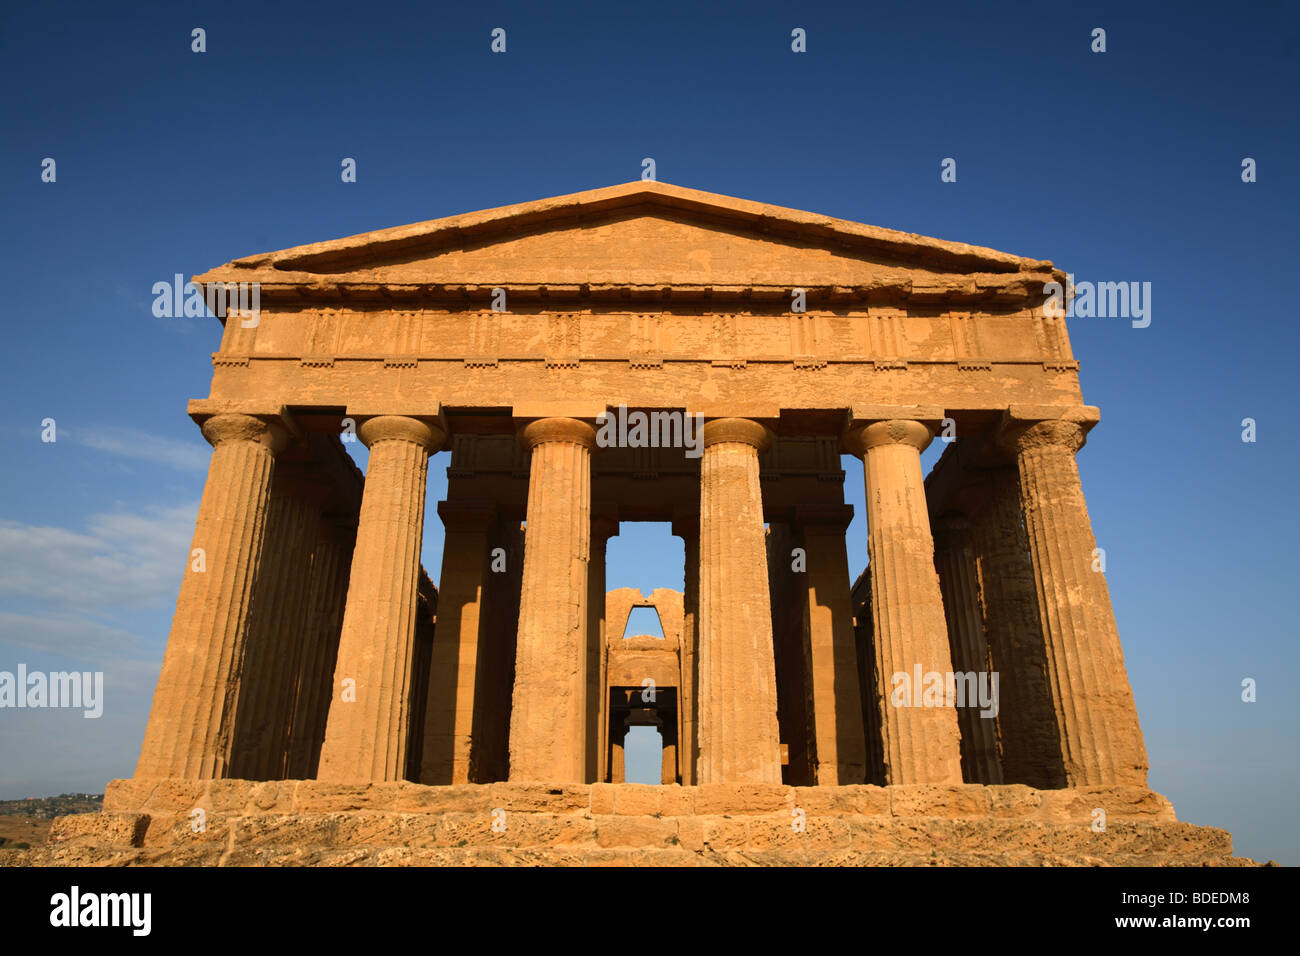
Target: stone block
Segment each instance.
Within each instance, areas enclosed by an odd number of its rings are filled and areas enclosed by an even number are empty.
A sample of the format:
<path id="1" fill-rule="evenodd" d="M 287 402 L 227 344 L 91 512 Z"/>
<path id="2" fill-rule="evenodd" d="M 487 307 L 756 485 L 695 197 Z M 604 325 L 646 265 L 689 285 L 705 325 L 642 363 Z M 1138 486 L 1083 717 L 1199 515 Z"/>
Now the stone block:
<path id="1" fill-rule="evenodd" d="M 820 787 L 792 787 L 792 805 L 808 812 L 819 812 L 828 813 L 832 810 L 835 792 L 842 788 Z"/>
<path id="2" fill-rule="evenodd" d="M 675 785 L 661 787 L 661 811 L 664 817 L 684 817 L 693 815 L 695 811 L 695 788 Z"/>
<path id="3" fill-rule="evenodd" d="M 140 847 L 149 822 L 148 815 L 140 813 L 114 812 L 100 812 L 69 815 L 57 817 L 52 821 L 48 838 L 49 843 L 66 843 L 73 842 L 116 847 Z"/>
<path id="4" fill-rule="evenodd" d="M 594 845 L 596 841 L 596 826 L 592 817 L 569 814 L 562 815 L 542 813 L 508 813 L 505 819 L 506 830 L 505 835 L 511 845 L 522 847 L 568 845 L 577 844 Z"/>
<path id="5" fill-rule="evenodd" d="M 413 813 L 431 813 L 445 811 L 471 812 L 491 809 L 493 794 L 490 786 L 481 784 L 466 784 L 439 786 L 432 786 L 403 782 L 397 786 L 392 809 L 398 812 Z"/>
<path id="6" fill-rule="evenodd" d="M 192 812 L 161 815 L 150 815 L 150 821 L 142 840 L 142 846 L 172 846 L 177 847 L 206 842 L 224 844 L 228 841 L 231 820 L 239 818 L 204 811 L 202 818 L 193 816 Z"/>
<path id="7" fill-rule="evenodd" d="M 678 819 L 678 832 L 679 844 L 683 849 L 694 852 L 702 851 L 704 847 L 704 826 L 701 817 L 689 816 Z"/>
<path id="8" fill-rule="evenodd" d="M 880 815 L 885 816 L 890 815 L 890 794 L 887 788 L 868 785 L 848 785 L 834 788 L 831 792 L 832 806 L 835 812 L 839 813 L 870 816 Z"/>
<path id="9" fill-rule="evenodd" d="M 678 821 L 645 817 L 615 816 L 595 818 L 595 838 L 599 846 L 609 848 L 634 848 L 660 846 L 673 846 L 678 844 Z"/>
<path id="10" fill-rule="evenodd" d="M 202 796 L 196 805 L 203 807 L 211 811 L 230 813 L 242 813 L 249 804 L 249 799 L 254 783 L 249 781 L 229 779 L 230 780 L 209 780 Z"/>
<path id="11" fill-rule="evenodd" d="M 849 824 L 845 821 L 831 817 L 806 816 L 803 830 L 795 830 L 793 816 L 777 814 L 772 816 L 752 817 L 747 820 L 747 846 L 752 849 L 765 850 L 782 848 L 810 854 L 823 852 L 829 849 L 847 848 L 850 842 Z"/>
<path id="12" fill-rule="evenodd" d="M 1019 818 L 1030 817 L 1037 813 L 1042 803 L 1040 792 L 1024 785 L 1008 785 L 992 786 L 988 788 L 992 816 L 996 818 Z"/>
<path id="13" fill-rule="evenodd" d="M 598 783 L 591 786 L 590 803 L 590 812 L 595 815 L 610 815 L 614 813 L 614 795 L 617 785 Z"/>
<path id="14" fill-rule="evenodd" d="M 515 811 L 532 811 L 569 812 L 586 810 L 590 807 L 591 785 L 562 785 L 535 783 L 519 783 L 501 782 L 490 785 L 493 806 Z"/>
<path id="15" fill-rule="evenodd" d="M 102 807 L 103 811 L 138 811 L 143 809 L 149 797 L 162 781 L 148 778 L 127 778 L 109 781 L 106 785 Z"/>
<path id="16" fill-rule="evenodd" d="M 295 791 L 295 810 L 299 812 L 331 812 L 355 810 L 392 810 L 396 804 L 399 791 L 395 785 L 373 784 L 344 784 L 314 781 L 301 781 Z"/>
<path id="17" fill-rule="evenodd" d="M 696 788 L 695 811 L 699 815 L 768 813 L 784 808 L 793 806 L 793 788 L 777 784 L 704 784 Z"/>
<path id="18" fill-rule="evenodd" d="M 204 806 L 202 802 L 209 782 L 203 781 L 172 779 L 159 780 L 141 807 L 148 812 L 167 814 L 173 813 L 187 814 L 197 807 Z"/>
<path id="19" fill-rule="evenodd" d="M 703 841 L 706 846 L 713 849 L 725 849 L 742 847 L 748 842 L 748 834 L 745 820 L 719 817 L 702 818 L 703 830 Z"/>
<path id="20" fill-rule="evenodd" d="M 656 816 L 661 815 L 662 788 L 657 786 L 636 784 L 623 784 L 614 787 L 614 813 L 621 815 L 646 816 Z"/>
<path id="21" fill-rule="evenodd" d="M 294 795 L 295 781 L 266 781 L 253 784 L 249 793 L 250 808 L 263 812 L 290 812 L 294 807 Z"/>
<path id="22" fill-rule="evenodd" d="M 889 788 L 891 812 L 896 817 L 937 817 L 948 819 L 963 817 L 988 817 L 991 812 L 990 797 L 987 788 L 976 785 L 903 785 Z"/>

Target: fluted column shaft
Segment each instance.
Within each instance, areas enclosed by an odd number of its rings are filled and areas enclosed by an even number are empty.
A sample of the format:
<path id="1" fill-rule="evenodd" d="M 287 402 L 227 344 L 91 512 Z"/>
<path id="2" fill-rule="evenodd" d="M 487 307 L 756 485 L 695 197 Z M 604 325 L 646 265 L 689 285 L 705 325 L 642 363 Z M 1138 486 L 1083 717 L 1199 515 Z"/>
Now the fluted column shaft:
<path id="1" fill-rule="evenodd" d="M 986 716 L 979 705 L 978 690 L 981 686 L 992 693 L 992 677 L 979 597 L 978 578 L 968 523 L 964 518 L 949 516 L 940 519 L 935 536 L 935 559 L 946 616 L 953 668 L 966 696 L 958 710 L 962 761 L 967 783 L 1002 784 L 1002 773 L 997 744 L 996 715 L 991 712 Z M 962 675 L 973 675 L 974 681 L 962 681 Z"/>
<path id="2" fill-rule="evenodd" d="M 525 549 L 510 735 L 510 780 L 580 783 L 586 779 L 587 613 L 591 525 L 590 506 L 591 450 L 595 442 L 594 428 L 574 419 L 550 418 L 532 422 L 521 430 L 520 439 L 531 451 Z"/>
<path id="3" fill-rule="evenodd" d="M 929 427 L 917 421 L 891 420 L 872 423 L 845 436 L 848 448 L 864 457 L 876 683 L 880 709 L 886 779 L 889 784 L 961 784 L 959 729 L 954 706 L 926 701 L 917 678 L 934 673 L 946 678 L 952 670 L 942 599 L 933 560 L 933 547 L 919 455 L 933 438 Z M 901 689 L 910 689 L 910 694 L 895 695 Z"/>
<path id="4" fill-rule="evenodd" d="M 603 760 L 608 704 L 605 693 L 607 677 L 606 578 L 606 550 L 608 539 L 618 534 L 618 521 L 606 514 L 592 519 L 591 552 L 588 576 L 587 631 L 587 647 L 586 780 L 592 782 L 603 781 Z"/>
<path id="5" fill-rule="evenodd" d="M 1074 456 L 1083 441 L 1082 427 L 1073 421 L 1049 420 L 1010 429 L 1003 440 L 1016 450 L 1020 478 L 1021 500 L 1036 579 L 1038 601 L 1046 647 L 1049 682 L 1057 712 L 1066 777 L 1070 786 L 1125 784 L 1145 785 L 1148 763 L 1131 688 L 1129 684 L 1104 574 L 1094 568 L 1096 546 Z"/>
<path id="6" fill-rule="evenodd" d="M 679 695 L 679 724 L 681 783 L 685 786 L 694 785 L 697 780 L 698 744 L 697 738 L 699 575 L 700 568 L 699 547 L 699 514 L 693 511 L 686 511 L 674 517 L 672 528 L 674 535 L 682 538 L 684 554 L 683 628 L 681 642 L 681 691 Z"/>
<path id="7" fill-rule="evenodd" d="M 392 781 L 402 779 L 406 771 L 410 715 L 408 695 L 414 645 L 428 456 L 442 446 L 445 436 L 439 428 L 403 416 L 381 416 L 364 421 L 357 433 L 370 451 L 325 739 L 322 749 L 318 779 L 342 782 Z"/>
<path id="8" fill-rule="evenodd" d="M 483 601 L 488 571 L 488 537 L 496 521 L 495 506 L 489 501 L 443 501 L 437 507 L 446 529 L 438 606 L 438 625 L 431 656 L 422 766 L 420 780 L 427 784 L 457 784 L 471 782 L 471 764 L 481 648 L 486 617 Z"/>
<path id="9" fill-rule="evenodd" d="M 858 674 L 845 530 L 852 517 L 851 505 L 832 506 L 801 506 L 795 510 L 806 554 L 806 597 L 804 610 L 806 655 L 817 759 L 817 784 L 823 786 L 863 784 L 866 776 L 866 748 Z"/>
<path id="10" fill-rule="evenodd" d="M 289 779 L 309 779 L 315 777 L 332 695 L 331 690 L 347 593 L 351 557 L 357 530 L 348 524 L 326 519 L 321 521 L 311 562 L 311 577 L 307 602 L 307 633 L 300 669 L 290 737 L 288 775 Z"/>
<path id="11" fill-rule="evenodd" d="M 1028 539 L 1022 524 L 1018 473 L 1015 467 L 990 470 L 980 506 L 973 512 L 971 530 L 983 603 L 984 628 L 994 670 L 1000 674 L 998 728 L 1001 743 L 1003 782 L 1023 784 L 1044 790 L 1066 786 L 1055 707 L 1049 687 L 1045 650 Z"/>
<path id="12" fill-rule="evenodd" d="M 279 427 L 245 415 L 223 414 L 207 419 L 201 431 L 214 448 L 197 519 L 188 569 L 185 573 L 135 776 L 216 779 L 227 775 L 243 659 L 250 620 L 251 596 L 261 557 L 275 454 L 286 445 L 286 435 Z"/>
<path id="13" fill-rule="evenodd" d="M 772 440 L 771 432 L 757 423 L 742 419 L 721 419 L 705 423 L 701 464 L 698 683 L 698 783 L 781 783 L 781 770 L 773 638 L 758 455 Z"/>
<path id="14" fill-rule="evenodd" d="M 311 558 L 319 523 L 319 509 L 329 489 L 305 477 L 299 463 L 281 464 L 273 481 L 261 564 L 253 595 L 252 619 L 245 658 L 230 776 L 257 780 L 280 779 L 285 776 L 290 728 L 305 637 Z"/>

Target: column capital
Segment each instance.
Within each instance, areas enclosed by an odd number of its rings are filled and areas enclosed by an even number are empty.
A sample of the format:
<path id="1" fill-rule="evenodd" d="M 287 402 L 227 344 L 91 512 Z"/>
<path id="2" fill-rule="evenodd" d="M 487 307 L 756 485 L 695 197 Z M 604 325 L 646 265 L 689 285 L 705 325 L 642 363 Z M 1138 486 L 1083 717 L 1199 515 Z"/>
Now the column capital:
<path id="1" fill-rule="evenodd" d="M 431 454 L 442 448 L 446 438 L 446 433 L 439 425 L 433 424 L 414 418 L 397 415 L 381 415 L 367 419 L 358 426 L 357 435 L 368 448 L 372 448 L 376 443 L 387 441 L 403 441 L 422 446 Z"/>
<path id="2" fill-rule="evenodd" d="M 946 512 L 935 518 L 932 525 L 936 548 L 950 547 L 955 544 L 970 544 L 971 523 L 965 515 L 955 512 Z"/>
<path id="3" fill-rule="evenodd" d="M 522 426 L 517 433 L 519 442 L 526 448 L 531 450 L 540 444 L 548 442 L 567 442 L 581 445 L 589 449 L 594 448 L 596 441 L 596 431 L 589 423 L 573 418 L 554 417 L 537 419 Z"/>
<path id="4" fill-rule="evenodd" d="M 1100 414 L 1096 406 L 1065 406 L 1011 405 L 1003 414 L 996 431 L 996 442 L 1001 448 L 1014 454 L 1026 449 L 1057 446 L 1066 448 L 1074 454 L 1085 444 L 1087 432 L 1099 422 Z"/>
<path id="5" fill-rule="evenodd" d="M 447 499 L 437 503 L 437 512 L 447 531 L 458 531 L 487 530 L 493 525 L 498 514 L 494 501 L 483 499 Z"/>
<path id="6" fill-rule="evenodd" d="M 807 533 L 843 533 L 853 519 L 854 511 L 852 504 L 800 504 L 795 507 L 794 512 L 795 522 Z"/>
<path id="7" fill-rule="evenodd" d="M 289 442 L 289 433 L 278 424 L 256 417 L 240 413 L 222 413 L 206 418 L 201 427 L 202 435 L 215 448 L 230 441 L 246 441 L 261 444 L 274 455 L 285 449 Z"/>
<path id="8" fill-rule="evenodd" d="M 769 428 L 749 419 L 739 418 L 722 418 L 705 421 L 703 429 L 703 444 L 706 448 L 716 444 L 727 443 L 740 443 L 750 445 L 760 453 L 770 447 L 774 439 L 774 434 Z"/>
<path id="9" fill-rule="evenodd" d="M 921 421 L 904 419 L 892 419 L 879 421 L 860 427 L 853 427 L 843 435 L 844 446 L 852 453 L 861 456 L 871 449 L 882 445 L 903 444 L 909 445 L 917 449 L 918 453 L 926 449 L 933 439 L 933 432 L 930 426 Z"/>

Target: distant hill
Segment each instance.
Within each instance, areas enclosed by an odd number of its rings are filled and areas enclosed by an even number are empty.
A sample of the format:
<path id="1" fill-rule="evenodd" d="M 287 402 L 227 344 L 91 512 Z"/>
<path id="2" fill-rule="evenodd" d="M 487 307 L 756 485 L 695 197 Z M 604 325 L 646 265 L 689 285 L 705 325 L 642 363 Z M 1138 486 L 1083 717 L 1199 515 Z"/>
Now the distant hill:
<path id="1" fill-rule="evenodd" d="M 0 801 L 0 815 L 36 817 L 46 819 L 52 819 L 57 816 L 101 811 L 104 794 L 65 793 L 57 796 L 53 796 Z"/>

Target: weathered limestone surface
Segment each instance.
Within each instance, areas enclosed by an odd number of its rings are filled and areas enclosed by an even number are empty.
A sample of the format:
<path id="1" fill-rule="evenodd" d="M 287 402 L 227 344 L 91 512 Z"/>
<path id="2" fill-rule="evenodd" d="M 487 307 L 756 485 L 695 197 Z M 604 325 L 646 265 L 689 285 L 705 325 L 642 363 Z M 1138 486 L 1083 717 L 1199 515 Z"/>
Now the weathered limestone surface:
<path id="1" fill-rule="evenodd" d="M 844 533 L 852 517 L 852 506 L 806 506 L 799 507 L 796 512 L 806 553 L 807 569 L 806 597 L 803 606 L 804 629 L 808 646 L 809 675 L 817 758 L 816 784 L 829 786 L 865 783 L 866 755 L 853 624 L 848 562 Z"/>
<path id="2" fill-rule="evenodd" d="M 945 608 L 954 672 L 986 679 L 991 670 L 979 599 L 977 573 L 970 537 L 969 523 L 962 517 L 951 516 L 943 518 L 935 536 L 935 561 Z M 982 715 L 978 701 L 968 695 L 958 709 L 962 759 L 966 781 L 970 783 L 999 784 L 1003 782 L 997 743 L 995 717 Z M 979 685 L 967 683 L 962 688 L 969 694 L 969 688 Z"/>
<path id="3" fill-rule="evenodd" d="M 308 593 L 311 581 L 311 564 L 320 518 L 320 507 L 329 490 L 282 465 L 273 480 L 261 565 L 252 600 L 252 620 L 243 669 L 230 776 L 258 780 L 282 778 L 286 775 L 290 732 L 306 638 Z"/>
<path id="4" fill-rule="evenodd" d="M 807 593 L 807 570 L 795 571 L 795 547 L 802 549 L 802 542 L 787 522 L 774 520 L 767 529 L 767 563 L 772 614 L 773 645 L 776 679 L 778 725 L 783 752 L 782 783 L 800 786 L 813 785 L 817 780 L 817 762 L 821 755 L 816 737 L 809 643 L 805 625 Z M 834 749 L 827 753 L 834 760 Z"/>
<path id="5" fill-rule="evenodd" d="M 486 652 L 480 647 L 480 680 L 476 694 L 475 738 L 471 753 L 470 779 L 480 781 L 502 781 L 508 778 L 509 741 L 516 649 L 516 630 L 519 616 L 524 559 L 524 533 L 517 519 L 507 516 L 500 521 L 489 543 L 494 554 L 494 562 L 498 557 L 505 562 L 505 570 L 490 572 L 484 604 L 487 619 L 480 625 L 480 636 L 486 638 Z"/>
<path id="6" fill-rule="evenodd" d="M 1230 849 L 1216 831 L 1185 827 L 1145 785 L 1147 759 L 1073 455 L 1097 416 L 1084 402 L 1064 320 L 1044 314 L 1045 283 L 1067 281 L 1051 262 L 645 181 L 457 216 L 235 260 L 195 281 L 259 285 L 259 322 L 226 322 L 209 395 L 188 405 L 214 449 L 194 539 L 196 566 L 184 579 L 135 780 L 116 788 L 108 814 L 59 824 L 57 844 L 9 862 L 386 863 L 960 863 L 1227 862 Z M 627 597 L 604 589 L 604 543 L 620 521 L 670 522 L 685 544 L 684 593 L 654 591 L 668 641 L 622 640 Z M 442 596 L 420 566 L 428 456 L 450 442 Z M 842 448 L 864 459 L 869 567 L 850 589 Z M 665 740 L 661 779 L 691 785 L 641 788 L 588 783 L 623 779 L 625 732 L 653 725 Z M 997 724 L 926 696 L 931 684 L 993 669 L 1000 674 Z M 940 425 L 959 438 L 923 483 L 919 457 Z M 616 408 L 650 418 L 647 432 L 594 430 Z M 371 453 L 364 483 L 343 446 L 357 425 Z M 202 804 L 213 824 L 190 839 L 186 809 Z M 1099 838 L 1086 826 L 1100 801 L 1115 827 Z M 512 815 L 504 837 L 481 814 L 495 806 Z M 935 547 L 930 521 L 961 514 Z M 326 491 L 285 494 L 293 477 Z M 807 812 L 808 830 L 790 827 L 793 811 Z M 784 571 L 796 546 L 807 568 Z M 1040 787 L 961 785 L 966 779 Z"/>
<path id="7" fill-rule="evenodd" d="M 609 640 L 606 621 L 606 547 L 609 538 L 618 535 L 618 522 L 611 514 L 593 516 L 591 534 L 591 554 L 588 573 L 586 678 L 587 682 L 586 721 L 586 783 L 604 780 L 604 746 L 608 708 L 607 691 L 607 652 Z"/>
<path id="8" fill-rule="evenodd" d="M 370 453 L 334 681 L 334 691 L 320 760 L 319 779 L 350 783 L 401 779 L 405 772 L 410 713 L 407 695 L 415 636 L 419 556 L 424 513 L 428 456 L 446 439 L 440 428 L 404 416 L 378 416 L 363 423 L 357 431 Z"/>
<path id="9" fill-rule="evenodd" d="M 291 729 L 288 774 L 289 779 L 305 779 L 315 777 L 328 718 L 334 672 L 350 574 L 351 557 L 356 537 L 356 527 L 335 518 L 321 520 L 311 564 L 311 580 L 307 605 L 307 633 Z"/>
<path id="10" fill-rule="evenodd" d="M 846 446 L 864 459 L 877 695 L 880 702 L 886 780 L 893 784 L 953 784 L 961 782 L 959 734 L 955 709 L 950 706 L 894 706 L 891 700 L 894 675 L 903 674 L 915 686 L 917 673 L 949 674 L 952 670 L 942 599 L 933 560 L 933 549 L 919 455 L 933 438 L 928 426 L 918 421 L 894 419 L 874 422 L 846 434 Z M 920 703 L 920 688 L 913 686 L 913 704 Z"/>
<path id="11" fill-rule="evenodd" d="M 731 782 L 779 783 L 781 778 L 774 661 L 761 494 L 759 486 L 758 451 L 770 444 L 771 432 L 753 421 L 723 418 L 705 423 L 700 488 L 700 571 L 698 673 L 698 779 L 700 783 Z"/>
<path id="12" fill-rule="evenodd" d="M 983 606 L 983 622 L 994 669 L 1000 673 L 1000 706 L 998 721 L 1004 782 L 1047 789 L 1066 786 L 1056 712 L 1049 685 L 1046 654 L 1028 542 L 1021 519 L 1019 481 L 1015 467 L 987 471 L 986 495 L 972 521 L 972 537 L 976 555 Z"/>
<path id="13" fill-rule="evenodd" d="M 446 529 L 440 585 L 437 634 L 432 649 L 421 781 L 430 784 L 470 783 L 471 750 L 474 737 L 475 702 L 483 650 L 481 632 L 486 619 L 483 603 L 490 569 L 489 536 L 496 520 L 496 509 L 492 501 L 462 500 L 441 502 L 437 509 Z"/>
<path id="14" fill-rule="evenodd" d="M 207 419 L 202 432 L 214 448 L 197 520 L 191 551 L 202 550 L 185 572 L 136 773 L 138 777 L 178 777 L 211 778 L 227 776 L 249 624 L 252 592 L 261 558 L 275 454 L 287 445 L 287 436 L 279 426 L 245 415 L 228 414 Z"/>
<path id="15" fill-rule="evenodd" d="M 696 781 L 699 752 L 697 733 L 698 715 L 697 689 L 698 683 L 699 554 L 699 515 L 694 509 L 688 508 L 675 513 L 672 524 L 673 534 L 683 539 L 684 555 L 683 627 L 681 641 L 682 685 L 679 699 L 682 755 L 680 762 L 683 785 L 693 785 Z"/>
<path id="16" fill-rule="evenodd" d="M 514 784 L 429 787 L 406 783 L 340 785 L 309 781 L 112 781 L 102 813 L 57 818 L 46 846 L 0 852 L 0 866 L 115 865 L 397 866 L 412 865 L 588 865 L 1045 866 L 1250 866 L 1254 861 L 1233 857 L 1227 832 L 1178 822 L 1168 801 L 1143 787 L 1126 786 L 1040 791 L 1021 786 L 794 787 L 760 784 L 682 786 Z M 1105 832 L 1091 829 L 1096 806 L 1108 813 Z M 194 832 L 192 810 L 205 811 L 205 829 Z"/>
<path id="17" fill-rule="evenodd" d="M 1104 574 L 1093 567 L 1098 556 L 1074 455 L 1085 440 L 1081 423 L 1065 419 L 1025 422 L 1009 418 L 1005 440 L 1015 448 L 1020 475 L 1021 499 L 1036 577 L 1038 601 L 1046 644 L 1049 684 L 1053 691 L 1068 785 L 1145 784 L 1148 765 L 1132 692 L 1128 681 Z"/>
<path id="18" fill-rule="evenodd" d="M 549 418 L 532 422 L 523 428 L 519 438 L 532 451 L 523 577 L 510 740 L 510 780 L 515 781 L 549 780 L 578 784 L 586 779 L 587 606 L 591 527 L 590 458 L 596 432 L 590 425 L 573 419 Z"/>

